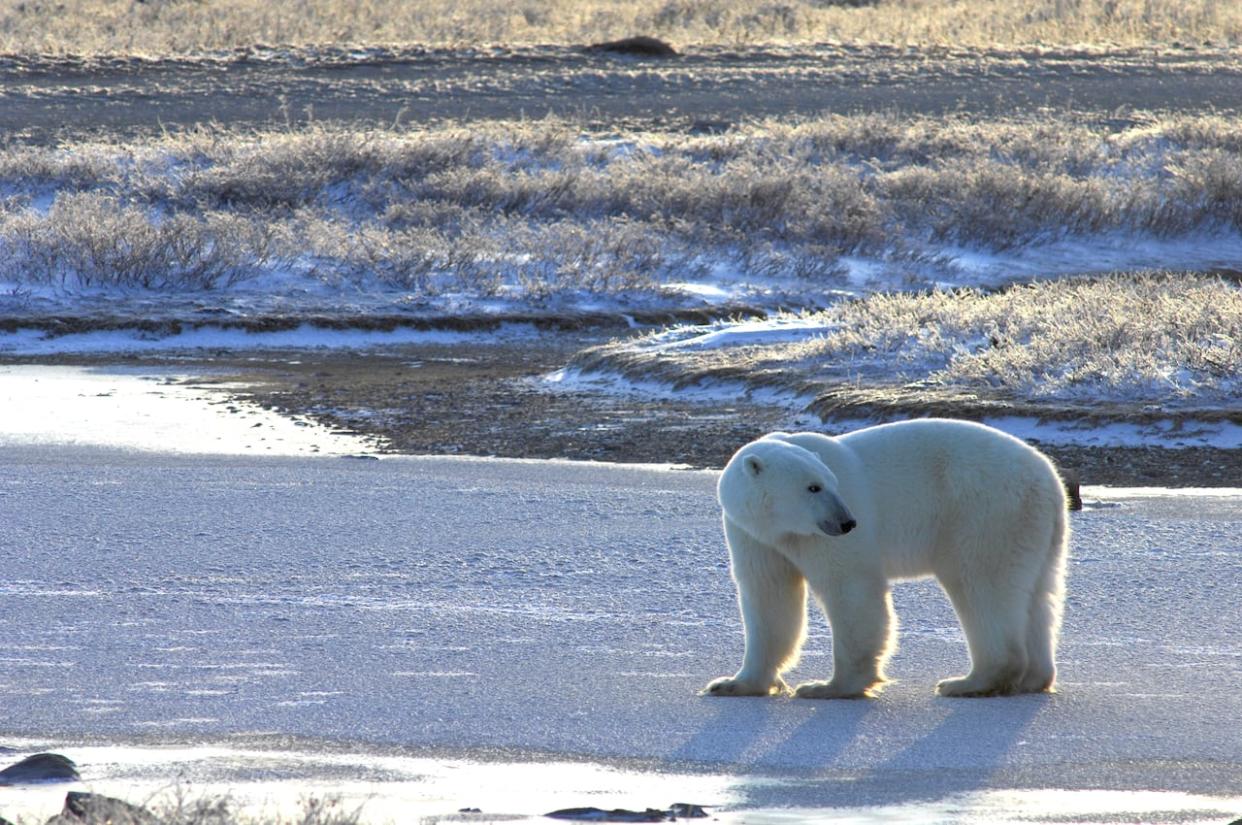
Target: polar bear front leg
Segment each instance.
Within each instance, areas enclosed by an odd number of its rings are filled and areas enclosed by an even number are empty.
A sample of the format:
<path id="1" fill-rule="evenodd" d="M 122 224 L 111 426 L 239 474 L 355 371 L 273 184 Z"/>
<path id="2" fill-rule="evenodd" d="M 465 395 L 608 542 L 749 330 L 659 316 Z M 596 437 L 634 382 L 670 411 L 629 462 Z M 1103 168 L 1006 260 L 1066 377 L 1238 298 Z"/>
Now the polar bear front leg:
<path id="1" fill-rule="evenodd" d="M 828 616 L 832 632 L 834 670 L 831 680 L 802 683 L 794 690 L 797 698 L 820 699 L 869 697 L 885 680 L 884 667 L 895 646 L 895 622 L 888 583 L 881 574 L 869 575 L 856 570 L 849 576 L 837 575 L 829 576 L 821 589 L 811 582 Z"/>
<path id="2" fill-rule="evenodd" d="M 795 665 L 805 632 L 806 616 L 806 582 L 796 568 L 775 549 L 761 544 L 725 518 L 725 534 L 729 546 L 732 568 L 745 635 L 745 648 L 742 666 L 734 676 L 715 679 L 706 686 L 703 693 L 722 696 L 764 696 L 787 690 L 781 673 Z"/>

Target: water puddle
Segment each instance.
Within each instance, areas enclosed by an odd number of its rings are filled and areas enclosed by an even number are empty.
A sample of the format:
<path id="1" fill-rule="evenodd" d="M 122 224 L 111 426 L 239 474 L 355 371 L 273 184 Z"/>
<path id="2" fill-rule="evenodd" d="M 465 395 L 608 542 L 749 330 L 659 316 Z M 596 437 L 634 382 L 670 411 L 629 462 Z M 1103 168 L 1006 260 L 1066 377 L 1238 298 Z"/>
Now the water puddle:
<path id="1" fill-rule="evenodd" d="M 1242 811 L 1242 798 L 1166 791 L 1076 790 L 983 790 L 952 795 L 938 800 L 868 806 L 785 807 L 747 803 L 758 792 L 767 799 L 779 799 L 783 788 L 804 799 L 806 788 L 818 782 L 813 778 L 778 778 L 715 772 L 666 771 L 545 757 L 516 761 L 479 761 L 462 758 L 268 750 L 202 745 L 183 747 L 129 746 L 56 747 L 77 763 L 83 781 L 0 788 L 2 814 L 19 822 L 42 822 L 59 811 L 68 790 L 99 793 L 159 811 L 226 798 L 234 815 L 297 822 L 313 799 L 333 811 L 356 814 L 363 825 L 402 822 L 550 822 L 545 813 L 571 807 L 641 810 L 687 803 L 706 807 L 710 822 L 779 825 L 787 823 L 991 823 L 1111 823 L 1141 821 L 1219 823 Z"/>
<path id="2" fill-rule="evenodd" d="M 42 822 L 59 811 L 68 790 L 85 790 L 144 805 L 157 812 L 170 805 L 228 797 L 231 809 L 240 815 L 298 821 L 311 798 L 330 804 L 338 812 L 358 812 L 362 823 L 461 821 L 482 822 L 550 822 L 541 815 L 557 809 L 588 806 L 638 809 L 687 801 L 719 807 L 737 801 L 729 791 L 730 779 L 724 776 L 635 771 L 591 762 L 551 761 L 494 762 L 444 758 L 251 750 L 210 746 L 162 747 L 70 747 L 60 751 L 76 761 L 83 781 L 0 788 L 0 814 L 18 821 Z"/>

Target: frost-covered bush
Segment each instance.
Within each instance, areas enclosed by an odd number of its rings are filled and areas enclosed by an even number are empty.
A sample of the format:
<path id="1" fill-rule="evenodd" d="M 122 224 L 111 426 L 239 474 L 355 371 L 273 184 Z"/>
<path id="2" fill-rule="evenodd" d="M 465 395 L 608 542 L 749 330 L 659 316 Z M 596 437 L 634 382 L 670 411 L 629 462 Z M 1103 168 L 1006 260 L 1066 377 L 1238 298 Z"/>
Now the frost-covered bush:
<path id="1" fill-rule="evenodd" d="M 177 214 L 157 219 L 146 210 L 121 204 L 114 197 L 85 193 L 58 196 L 45 216 L 30 209 L 0 216 L 0 259 L 26 283 L 82 287 L 134 287 L 150 289 L 200 290 L 227 286 L 256 274 L 268 260 L 272 238 L 266 226 L 236 215 L 214 212 L 197 215 Z"/>
<path id="2" fill-rule="evenodd" d="M 820 313 L 775 317 L 770 324 L 787 331 L 767 342 L 753 334 L 730 336 L 735 326 L 679 327 L 629 342 L 606 345 L 580 355 L 576 365 L 587 370 L 611 370 L 648 380 L 656 376 L 679 386 L 705 380 L 740 381 L 751 386 L 775 386 L 806 394 L 837 394 L 857 385 L 899 394 L 911 403 L 967 393 L 981 393 L 999 399 L 1067 403 L 1087 409 L 1110 404 L 1155 404 L 1162 408 L 1235 405 L 1242 392 L 1242 285 L 1208 277 L 1173 274 L 1035 283 L 993 293 L 965 290 L 875 295 L 839 304 Z"/>
<path id="3" fill-rule="evenodd" d="M 724 265 L 740 279 L 797 279 L 800 289 L 840 287 L 848 255 L 866 257 L 886 268 L 881 281 L 952 276 L 946 246 L 997 252 L 1066 239 L 1242 236 L 1242 125 L 1222 117 L 1167 116 L 1112 130 L 1063 119 L 981 121 L 872 115 L 830 116 L 802 123 L 756 122 L 723 135 L 645 134 L 599 137 L 560 120 L 430 128 L 357 130 L 324 126 L 257 134 L 204 129 L 131 144 L 86 143 L 59 147 L 0 146 L 0 236 L 10 252 L 3 280 L 76 286 L 112 283 L 170 289 L 220 286 L 278 264 L 316 277 L 405 289 L 427 298 L 446 292 L 543 296 L 571 291 L 612 293 L 683 281 L 713 265 Z"/>

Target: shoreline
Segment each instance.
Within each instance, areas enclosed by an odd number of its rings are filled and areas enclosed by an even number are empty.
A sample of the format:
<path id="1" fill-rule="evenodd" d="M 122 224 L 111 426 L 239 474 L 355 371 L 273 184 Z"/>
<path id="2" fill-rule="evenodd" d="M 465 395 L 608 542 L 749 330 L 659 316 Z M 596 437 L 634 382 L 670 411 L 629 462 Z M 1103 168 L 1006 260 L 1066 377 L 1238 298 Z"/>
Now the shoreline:
<path id="1" fill-rule="evenodd" d="M 310 349 L 249 351 L 235 350 L 92 355 L 66 354 L 0 358 L 0 366 L 37 365 L 175 372 L 187 377 L 175 382 L 188 389 L 261 408 L 288 421 L 317 423 L 335 435 L 368 442 L 374 453 L 400 455 L 471 455 L 483 457 L 578 460 L 628 464 L 682 465 L 696 469 L 719 469 L 739 446 L 769 431 L 801 429 L 840 432 L 857 427 L 823 421 L 813 414 L 744 398 L 728 400 L 613 392 L 581 385 L 553 392 L 541 378 L 564 365 L 576 351 L 612 333 L 597 331 L 494 343 L 411 344 L 367 350 Z M 1045 443 L 1020 433 L 1086 486 L 1234 488 L 1242 476 L 1242 450 L 1207 447 L 1109 446 Z"/>

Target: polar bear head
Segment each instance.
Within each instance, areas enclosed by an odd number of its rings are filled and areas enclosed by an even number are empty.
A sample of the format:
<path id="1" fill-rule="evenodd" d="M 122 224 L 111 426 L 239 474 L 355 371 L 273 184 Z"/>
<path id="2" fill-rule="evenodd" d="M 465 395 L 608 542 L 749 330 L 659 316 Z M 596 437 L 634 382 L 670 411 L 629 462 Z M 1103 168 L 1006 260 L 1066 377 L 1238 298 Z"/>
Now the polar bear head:
<path id="1" fill-rule="evenodd" d="M 718 499 L 727 519 L 761 542 L 775 545 L 788 534 L 840 536 L 855 528 L 856 522 L 840 495 L 837 477 L 815 453 L 779 438 L 780 434 L 773 434 L 750 443 L 738 450 L 724 469 L 718 484 Z"/>

